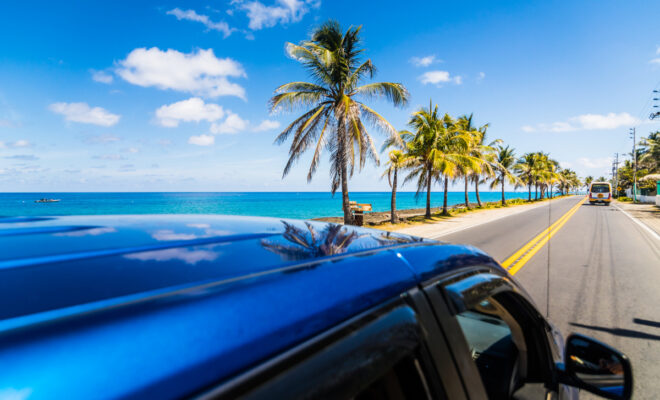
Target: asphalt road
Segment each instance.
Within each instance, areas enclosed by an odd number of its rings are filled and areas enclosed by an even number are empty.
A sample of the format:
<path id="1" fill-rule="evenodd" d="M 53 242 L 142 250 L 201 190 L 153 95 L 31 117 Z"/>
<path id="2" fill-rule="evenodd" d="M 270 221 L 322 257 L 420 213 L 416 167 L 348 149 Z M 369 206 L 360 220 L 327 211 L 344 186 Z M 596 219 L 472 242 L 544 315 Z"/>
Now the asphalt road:
<path id="1" fill-rule="evenodd" d="M 656 399 L 660 397 L 660 242 L 614 206 L 583 204 L 535 255 L 515 274 L 515 278 L 527 289 L 541 311 L 549 314 L 550 320 L 560 328 L 565 337 L 571 332 L 579 332 L 596 338 L 624 352 L 632 361 L 635 384 L 633 399 Z M 502 262 L 566 213 L 584 197 L 580 196 L 552 201 L 548 205 L 465 230 L 440 237 L 444 241 L 470 244 L 482 249 Z"/>

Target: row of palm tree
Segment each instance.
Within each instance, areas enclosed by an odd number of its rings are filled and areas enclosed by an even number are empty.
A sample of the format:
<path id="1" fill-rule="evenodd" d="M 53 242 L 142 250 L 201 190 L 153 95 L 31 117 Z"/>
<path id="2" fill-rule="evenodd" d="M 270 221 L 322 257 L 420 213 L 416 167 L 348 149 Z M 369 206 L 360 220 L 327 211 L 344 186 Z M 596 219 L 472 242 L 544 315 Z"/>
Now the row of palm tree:
<path id="1" fill-rule="evenodd" d="M 382 150 L 389 149 L 386 173 L 392 189 L 391 220 L 396 223 L 396 195 L 400 170 L 408 172 L 403 183 L 415 181 L 418 195 L 426 193 L 426 218 L 431 218 L 431 194 L 433 183 L 440 183 L 444 189 L 442 214 L 448 214 L 448 189 L 450 182 L 463 181 L 465 190 L 465 206 L 469 208 L 468 189 L 470 183 L 474 183 L 478 206 L 482 206 L 478 191 L 480 184 L 490 181 L 491 188 L 500 187 L 502 192 L 502 204 L 507 205 L 503 190 L 506 184 L 528 187 L 531 201 L 531 186 L 535 187 L 535 199 L 540 189 L 541 199 L 549 188 L 551 194 L 553 185 L 560 184 L 565 188 L 570 174 L 560 174 L 558 163 L 543 153 L 529 153 L 516 160 L 514 150 L 501 144 L 501 140 L 486 141 L 487 124 L 477 127 L 471 114 L 456 118 L 439 112 L 438 106 L 430 102 L 428 108 L 422 107 L 412 115 L 408 123 L 411 130 L 397 131 L 385 118 L 364 103 L 368 100 L 385 99 L 397 107 L 406 106 L 410 94 L 402 84 L 391 82 L 364 83 L 365 79 L 374 77 L 375 68 L 371 61 L 362 59 L 363 50 L 360 35 L 361 27 L 351 27 L 344 32 L 336 21 L 328 21 L 312 32 L 311 38 L 298 44 L 286 43 L 289 56 L 302 64 L 309 73 L 311 82 L 295 81 L 278 87 L 270 101 L 271 112 L 304 110 L 303 114 L 290 123 L 276 138 L 276 143 L 281 144 L 292 138 L 289 150 L 289 158 L 283 172 L 284 177 L 307 150 L 314 149 L 307 177 L 310 181 L 317 170 L 323 150 L 330 152 L 331 190 L 333 194 L 341 187 L 344 224 L 354 224 L 353 215 L 350 208 L 348 181 L 355 171 L 364 167 L 367 158 L 379 165 L 379 157 L 365 123 L 385 134 L 386 139 Z"/>
<path id="2" fill-rule="evenodd" d="M 450 182 L 464 181 L 465 207 L 470 208 L 468 193 L 470 182 L 474 183 L 478 207 L 483 207 L 478 192 L 479 185 L 490 181 L 491 189 L 501 188 L 501 204 L 506 206 L 505 188 L 507 184 L 517 187 L 528 186 L 528 200 L 531 201 L 532 185 L 535 189 L 535 200 L 543 199 L 547 192 L 551 195 L 555 186 L 564 194 L 580 186 L 580 181 L 574 171 L 560 168 L 559 163 L 542 152 L 528 153 L 517 159 L 511 147 L 502 145 L 502 141 L 498 139 L 486 144 L 487 124 L 478 128 L 474 127 L 472 114 L 454 118 L 447 114 L 441 115 L 438 111 L 438 107 L 430 103 L 428 108 L 422 107 L 412 115 L 408 125 L 415 131 L 400 131 L 397 140 L 391 139 L 385 141 L 383 150 L 393 147 L 389 154 L 389 159 L 385 173 L 392 188 L 391 213 L 391 223 L 399 222 L 396 210 L 396 198 L 398 175 L 401 170 L 409 172 L 403 183 L 415 180 L 417 187 L 417 194 L 426 193 L 426 203 L 425 218 L 431 218 L 431 187 L 434 182 L 442 185 L 444 189 L 442 215 L 448 215 L 448 190 Z"/>

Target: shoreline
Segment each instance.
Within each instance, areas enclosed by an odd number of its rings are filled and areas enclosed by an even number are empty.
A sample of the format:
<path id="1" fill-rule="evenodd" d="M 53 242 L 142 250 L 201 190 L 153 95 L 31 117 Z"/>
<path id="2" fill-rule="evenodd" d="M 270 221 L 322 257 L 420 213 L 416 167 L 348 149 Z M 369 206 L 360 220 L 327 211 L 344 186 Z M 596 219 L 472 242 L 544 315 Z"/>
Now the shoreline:
<path id="1" fill-rule="evenodd" d="M 405 209 L 397 210 L 399 218 L 399 222 L 395 224 L 390 223 L 390 211 L 368 212 L 364 214 L 364 227 L 374 228 L 392 231 L 416 225 L 437 223 L 444 220 L 448 220 L 461 215 L 480 212 L 490 210 L 536 204 L 552 200 L 563 198 L 572 195 L 557 195 L 552 198 L 547 198 L 529 201 L 525 199 L 507 199 L 507 206 L 502 206 L 501 201 L 487 202 L 482 202 L 483 206 L 479 208 L 477 203 L 470 203 L 470 210 L 466 209 L 465 204 L 456 204 L 448 207 L 449 216 L 441 215 L 442 207 L 431 207 L 432 218 L 428 219 L 424 218 L 426 208 Z M 317 217 L 310 220 L 343 224 L 343 217 Z"/>

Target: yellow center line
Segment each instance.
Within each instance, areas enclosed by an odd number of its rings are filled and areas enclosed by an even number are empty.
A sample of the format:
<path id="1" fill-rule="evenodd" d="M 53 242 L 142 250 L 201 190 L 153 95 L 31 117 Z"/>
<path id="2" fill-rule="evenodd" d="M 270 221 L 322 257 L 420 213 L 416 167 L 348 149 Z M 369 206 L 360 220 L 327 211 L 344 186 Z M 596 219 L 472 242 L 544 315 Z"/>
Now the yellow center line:
<path id="1" fill-rule="evenodd" d="M 577 211 L 582 204 L 586 201 L 586 197 L 585 197 L 554 223 L 539 234 L 508 258 L 501 264 L 506 270 L 507 268 L 512 276 L 530 260 L 550 239 Z"/>

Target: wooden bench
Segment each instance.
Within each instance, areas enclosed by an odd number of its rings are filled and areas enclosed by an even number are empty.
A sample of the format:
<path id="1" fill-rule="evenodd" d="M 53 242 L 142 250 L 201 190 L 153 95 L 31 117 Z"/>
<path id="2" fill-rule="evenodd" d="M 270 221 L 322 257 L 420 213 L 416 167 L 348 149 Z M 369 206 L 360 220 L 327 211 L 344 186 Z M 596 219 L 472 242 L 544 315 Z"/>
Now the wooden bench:
<path id="1" fill-rule="evenodd" d="M 365 203 L 358 203 L 355 201 L 349 201 L 349 205 L 352 213 L 353 213 L 355 220 L 355 224 L 358 226 L 363 226 L 364 222 L 364 212 L 372 211 L 372 205 Z"/>

